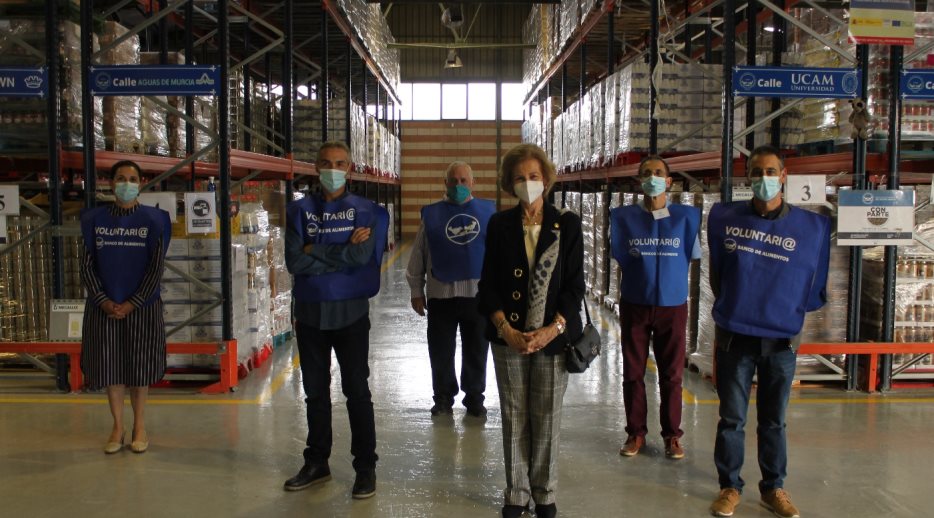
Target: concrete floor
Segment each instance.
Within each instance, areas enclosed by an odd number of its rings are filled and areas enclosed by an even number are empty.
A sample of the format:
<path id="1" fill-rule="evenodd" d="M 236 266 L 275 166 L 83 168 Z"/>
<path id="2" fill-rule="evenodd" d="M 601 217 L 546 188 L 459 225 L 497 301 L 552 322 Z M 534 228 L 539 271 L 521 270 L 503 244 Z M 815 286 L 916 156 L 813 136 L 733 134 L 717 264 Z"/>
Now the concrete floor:
<path id="1" fill-rule="evenodd" d="M 0 381 L 0 517 L 91 516 L 149 516 L 466 517 L 498 517 L 504 480 L 499 411 L 492 360 L 489 364 L 487 404 L 491 411 L 487 421 L 466 417 L 460 405 L 452 418 L 431 420 L 428 410 L 432 403 L 424 320 L 411 311 L 403 269 L 409 256 L 403 246 L 401 255 L 392 255 L 381 293 L 371 304 L 371 384 L 376 412 L 379 461 L 377 496 L 366 501 L 352 501 L 348 423 L 336 369 L 334 383 L 334 448 L 331 483 L 295 493 L 283 492 L 282 483 L 299 469 L 306 428 L 300 374 L 292 345 L 278 349 L 272 360 L 245 379 L 236 393 L 210 397 L 176 390 L 156 390 L 148 415 L 151 446 L 146 454 L 103 455 L 101 448 L 109 432 L 110 421 L 103 394 L 57 395 L 49 382 Z M 797 388 L 788 412 L 790 463 L 786 486 L 805 517 L 934 516 L 934 495 L 930 478 L 934 457 L 931 430 L 934 419 L 934 392 L 906 391 L 871 397 L 834 388 Z M 575 517 L 630 516 L 674 517 L 708 515 L 707 507 L 718 490 L 712 455 L 717 417 L 716 396 L 708 381 L 687 374 L 684 419 L 686 458 L 678 462 L 664 458 L 655 412 L 651 411 L 649 445 L 637 458 L 621 458 L 617 452 L 624 438 L 618 330 L 610 313 L 601 316 L 607 347 L 598 364 L 582 375 L 573 375 L 565 400 L 558 500 L 560 514 Z M 754 427 L 747 430 L 746 497 L 734 516 L 749 517 L 772 516 L 757 504 Z M 649 394 L 657 408 L 657 393 Z"/>

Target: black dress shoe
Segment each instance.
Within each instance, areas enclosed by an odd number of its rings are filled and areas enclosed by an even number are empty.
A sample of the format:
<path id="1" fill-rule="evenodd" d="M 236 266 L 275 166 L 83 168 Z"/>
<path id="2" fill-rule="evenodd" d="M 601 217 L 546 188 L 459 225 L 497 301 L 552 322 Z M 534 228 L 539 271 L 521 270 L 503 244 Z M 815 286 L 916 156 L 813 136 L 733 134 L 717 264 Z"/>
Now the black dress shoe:
<path id="1" fill-rule="evenodd" d="M 502 518 L 520 518 L 527 509 L 525 506 L 516 505 L 512 505 L 506 504 L 502 509 Z"/>
<path id="2" fill-rule="evenodd" d="M 452 405 L 448 405 L 440 403 L 436 403 L 430 410 L 432 416 L 447 415 L 453 414 L 453 410 Z"/>
<path id="3" fill-rule="evenodd" d="M 535 508 L 536 518 L 553 518 L 557 516 L 557 511 L 556 504 L 552 503 L 547 505 L 536 505 Z"/>
<path id="4" fill-rule="evenodd" d="M 376 478 L 375 469 L 368 470 L 357 471 L 355 481 L 352 490 L 352 499 L 365 499 L 374 496 L 376 491 Z"/>
<path id="5" fill-rule="evenodd" d="M 285 491 L 296 491 L 304 489 L 316 484 L 322 483 L 331 480 L 331 475 L 329 467 L 326 463 L 324 464 L 307 464 L 303 466 L 297 475 L 287 480 L 284 484 Z"/>
<path id="6" fill-rule="evenodd" d="M 483 418 L 487 417 L 487 409 L 481 404 L 476 405 L 471 405 L 466 407 L 466 411 L 468 415 L 479 418 Z"/>

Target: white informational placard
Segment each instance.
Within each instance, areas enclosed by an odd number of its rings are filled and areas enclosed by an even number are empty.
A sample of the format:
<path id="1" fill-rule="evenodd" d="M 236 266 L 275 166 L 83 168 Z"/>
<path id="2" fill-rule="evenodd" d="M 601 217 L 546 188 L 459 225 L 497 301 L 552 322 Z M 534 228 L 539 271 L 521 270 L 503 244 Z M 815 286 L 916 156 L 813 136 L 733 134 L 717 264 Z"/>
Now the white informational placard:
<path id="1" fill-rule="evenodd" d="M 139 194 L 139 201 L 141 204 L 161 209 L 169 213 L 171 222 L 175 223 L 177 219 L 176 194 L 169 192 L 147 192 Z"/>
<path id="2" fill-rule="evenodd" d="M 19 215 L 20 211 L 19 189 L 19 185 L 0 185 L 0 215 Z"/>
<path id="3" fill-rule="evenodd" d="M 74 341 L 78 340 L 82 337 L 83 325 L 83 318 L 85 307 L 85 299 L 53 299 L 50 304 L 51 308 L 49 315 L 49 339 L 55 341 Z"/>
<path id="4" fill-rule="evenodd" d="M 734 187 L 732 194 L 732 201 L 747 201 L 753 199 L 753 190 L 749 187 Z"/>
<path id="5" fill-rule="evenodd" d="M 823 205 L 826 201 L 826 177 L 823 175 L 787 175 L 786 180 L 784 197 L 785 201 L 793 205 Z"/>
<path id="6" fill-rule="evenodd" d="M 875 246 L 879 245 L 900 246 L 913 244 L 915 191 L 889 190 L 840 190 L 839 195 L 839 207 L 837 221 L 837 244 L 843 246 Z"/>
<path id="7" fill-rule="evenodd" d="M 189 234 L 207 234 L 216 232 L 215 207 L 215 192 L 199 192 L 197 193 L 185 193 L 185 205 L 186 229 Z"/>

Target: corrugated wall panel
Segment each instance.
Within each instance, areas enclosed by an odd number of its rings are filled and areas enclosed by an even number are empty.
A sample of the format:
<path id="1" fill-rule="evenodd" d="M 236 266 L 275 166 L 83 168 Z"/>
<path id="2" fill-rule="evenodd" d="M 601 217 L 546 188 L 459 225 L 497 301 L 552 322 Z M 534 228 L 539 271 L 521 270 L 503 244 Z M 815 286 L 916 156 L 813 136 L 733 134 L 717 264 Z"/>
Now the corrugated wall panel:
<path id="1" fill-rule="evenodd" d="M 442 49 L 401 49 L 401 81 L 406 82 L 433 81 L 444 82 L 487 81 L 522 82 L 522 49 L 508 48 L 504 49 L 462 49 L 458 51 L 464 66 L 458 69 L 443 69 L 447 51 Z M 530 4 L 486 4 L 479 4 L 479 14 L 468 33 L 467 28 L 471 23 L 478 4 L 464 4 L 464 23 L 460 30 L 461 35 L 467 34 L 466 43 L 521 43 L 523 26 L 530 10 Z M 438 4 L 395 4 L 390 11 L 387 19 L 394 36 L 399 43 L 454 43 L 454 37 L 450 30 L 441 24 L 441 10 Z M 446 3 L 453 7 L 460 4 Z"/>

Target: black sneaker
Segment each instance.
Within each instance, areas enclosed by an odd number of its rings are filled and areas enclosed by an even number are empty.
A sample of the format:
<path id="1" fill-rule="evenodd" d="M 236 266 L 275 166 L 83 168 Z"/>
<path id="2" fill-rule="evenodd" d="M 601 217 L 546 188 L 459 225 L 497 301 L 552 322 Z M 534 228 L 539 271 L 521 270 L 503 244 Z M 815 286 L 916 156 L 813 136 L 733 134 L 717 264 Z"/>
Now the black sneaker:
<path id="1" fill-rule="evenodd" d="M 502 518 L 520 518 L 527 509 L 525 506 L 515 505 L 510 505 L 508 504 L 503 506 L 502 511 Z"/>
<path id="2" fill-rule="evenodd" d="M 535 513 L 537 518 L 555 518 L 557 515 L 557 511 L 556 504 L 552 503 L 547 505 L 535 505 Z"/>
<path id="3" fill-rule="evenodd" d="M 453 414 L 453 409 L 452 405 L 448 405 L 440 403 L 436 403 L 430 410 L 432 416 L 449 415 Z"/>
<path id="4" fill-rule="evenodd" d="M 466 411 L 468 415 L 479 418 L 486 418 L 488 413 L 486 408 L 481 404 L 476 405 L 470 405 L 466 407 Z"/>
<path id="5" fill-rule="evenodd" d="M 296 491 L 308 488 L 313 485 L 325 482 L 331 480 L 331 475 L 328 464 L 307 464 L 303 466 L 297 475 L 287 480 L 284 484 L 285 491 Z"/>
<path id="6" fill-rule="evenodd" d="M 366 499 L 375 495 L 376 489 L 376 478 L 375 469 L 368 470 L 357 471 L 355 481 L 352 490 L 352 499 Z"/>

